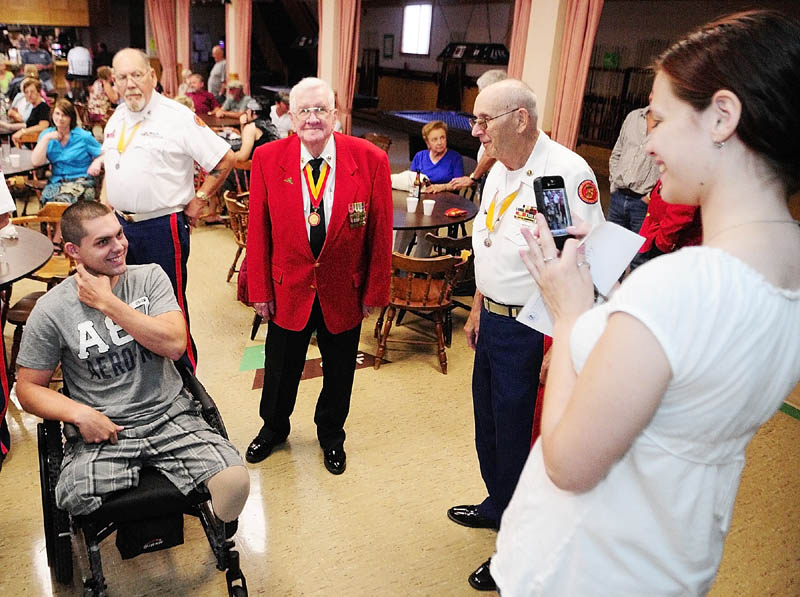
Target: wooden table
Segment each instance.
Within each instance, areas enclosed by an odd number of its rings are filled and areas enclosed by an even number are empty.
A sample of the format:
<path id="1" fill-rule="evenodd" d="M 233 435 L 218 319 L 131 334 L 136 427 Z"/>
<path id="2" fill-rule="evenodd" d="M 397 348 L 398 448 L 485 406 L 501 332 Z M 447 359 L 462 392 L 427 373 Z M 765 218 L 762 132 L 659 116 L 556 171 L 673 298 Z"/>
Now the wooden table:
<path id="1" fill-rule="evenodd" d="M 413 214 L 407 211 L 407 191 L 393 190 L 393 202 L 394 212 L 393 229 L 398 230 L 423 229 L 435 229 L 446 226 L 454 226 L 469 221 L 477 215 L 480 206 L 453 192 L 429 193 L 422 193 L 418 202 L 417 209 Z M 434 199 L 436 203 L 433 212 L 430 217 L 423 214 L 423 199 Z M 459 208 L 466 211 L 466 215 L 455 217 L 446 216 L 444 212 L 451 208 Z"/>
<path id="2" fill-rule="evenodd" d="M 34 167 L 31 162 L 32 149 L 24 148 L 11 148 L 11 155 L 16 154 L 20 156 L 19 164 L 15 166 L 12 165 L 10 158 L 0 157 L 0 169 L 5 176 L 11 176 L 26 173 L 34 169 Z"/>
<path id="3" fill-rule="evenodd" d="M 198 114 L 197 116 L 207 124 L 211 128 L 233 127 L 238 129 L 240 126 L 239 118 L 229 117 L 218 117 L 211 114 Z"/>
<path id="4" fill-rule="evenodd" d="M 14 239 L 0 239 L 4 247 L 5 253 L 4 263 L 0 263 L 0 287 L 12 283 L 35 271 L 45 264 L 52 255 L 54 246 L 49 238 L 39 232 L 20 226 L 15 227 L 20 238 Z"/>

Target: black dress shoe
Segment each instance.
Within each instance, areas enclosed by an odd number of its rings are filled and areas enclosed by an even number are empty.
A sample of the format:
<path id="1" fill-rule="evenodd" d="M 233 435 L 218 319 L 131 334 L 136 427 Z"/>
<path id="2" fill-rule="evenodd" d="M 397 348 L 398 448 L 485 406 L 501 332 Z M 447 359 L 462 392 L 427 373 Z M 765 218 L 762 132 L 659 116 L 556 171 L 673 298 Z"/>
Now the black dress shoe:
<path id="1" fill-rule="evenodd" d="M 469 576 L 468 581 L 473 588 L 480 591 L 497 591 L 497 586 L 490 572 L 490 566 L 491 558 L 480 566 Z"/>
<path id="2" fill-rule="evenodd" d="M 248 447 L 246 454 L 246 460 L 250 463 L 259 463 L 268 457 L 276 445 L 282 442 L 275 442 L 265 439 L 259 435 L 257 435 Z"/>
<path id="3" fill-rule="evenodd" d="M 461 505 L 452 507 L 448 511 L 448 517 L 453 521 L 464 526 L 472 528 L 487 528 L 497 530 L 497 523 L 494 519 L 484 516 L 479 513 L 477 505 Z"/>
<path id="4" fill-rule="evenodd" d="M 342 446 L 340 446 L 330 449 L 324 450 L 324 463 L 327 470 L 334 475 L 342 474 L 345 470 L 346 466 L 346 454 Z"/>

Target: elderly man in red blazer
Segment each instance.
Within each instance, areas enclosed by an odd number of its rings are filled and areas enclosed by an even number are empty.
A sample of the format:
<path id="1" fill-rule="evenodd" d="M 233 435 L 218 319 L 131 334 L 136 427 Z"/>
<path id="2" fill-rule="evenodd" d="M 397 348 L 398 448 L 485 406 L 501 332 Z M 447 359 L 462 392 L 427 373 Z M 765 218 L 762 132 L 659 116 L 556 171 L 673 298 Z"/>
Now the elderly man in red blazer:
<path id="1" fill-rule="evenodd" d="M 249 296 L 259 314 L 269 322 L 265 350 L 265 375 L 260 407 L 263 426 L 247 450 L 246 459 L 253 464 L 266 458 L 277 444 L 284 442 L 290 431 L 289 418 L 293 410 L 310 337 L 315 330 L 323 364 L 323 386 L 316 405 L 315 421 L 326 468 L 333 474 L 342 474 L 346 464 L 344 423 L 348 415 L 362 319 L 389 301 L 392 229 L 392 198 L 388 155 L 366 141 L 332 132 L 337 117 L 332 89 L 321 79 L 307 78 L 299 82 L 290 92 L 290 111 L 296 135 L 260 146 L 254 153 L 251 172 L 249 237 L 247 247 Z"/>

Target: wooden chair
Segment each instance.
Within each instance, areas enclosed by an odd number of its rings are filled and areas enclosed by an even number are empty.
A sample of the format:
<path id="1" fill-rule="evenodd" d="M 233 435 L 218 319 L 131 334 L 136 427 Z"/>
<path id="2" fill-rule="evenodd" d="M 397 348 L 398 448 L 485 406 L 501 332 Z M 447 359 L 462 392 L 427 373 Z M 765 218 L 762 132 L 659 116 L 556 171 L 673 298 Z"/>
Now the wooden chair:
<path id="1" fill-rule="evenodd" d="M 452 292 L 462 273 L 465 262 L 458 257 L 445 256 L 423 259 L 413 258 L 394 252 L 392 258 L 393 273 L 392 277 L 389 304 L 382 311 L 376 324 L 375 332 L 378 339 L 378 345 L 374 368 L 379 368 L 385 354 L 387 341 L 395 314 L 400 309 L 430 316 L 436 327 L 436 341 L 401 341 L 406 343 L 419 344 L 437 344 L 440 366 L 443 374 L 447 374 L 447 362 L 443 326 L 444 316 L 452 305 Z"/>
<path id="2" fill-rule="evenodd" d="M 388 154 L 392 141 L 390 137 L 385 135 L 374 133 L 367 133 L 362 136 L 366 140 L 380 148 Z"/>
<path id="3" fill-rule="evenodd" d="M 454 285 L 452 297 L 462 297 L 462 301 L 453 298 L 451 307 L 447 310 L 444 322 L 445 343 L 449 348 L 452 337 L 452 310 L 458 307 L 470 312 L 472 307 L 472 300 L 476 290 L 474 264 L 474 257 L 471 236 L 464 236 L 456 238 L 438 236 L 432 233 L 427 233 L 426 238 L 432 245 L 436 255 L 452 255 L 460 257 L 465 263 L 460 280 Z"/>
<path id="4" fill-rule="evenodd" d="M 237 246 L 235 257 L 226 277 L 226 282 L 230 282 L 233 274 L 237 272 L 236 266 L 243 251 L 246 248 L 249 213 L 249 208 L 240 196 L 228 191 L 224 192 L 224 201 L 228 212 L 231 231 L 232 229 Z"/>
<path id="5" fill-rule="evenodd" d="M 41 232 L 51 238 L 56 225 L 60 220 L 63 213 L 70 204 L 58 202 L 49 202 L 42 207 L 37 214 L 12 218 L 12 224 L 30 227 L 38 227 Z M 67 277 L 74 269 L 74 262 L 65 255 L 54 255 L 40 268 L 27 276 L 32 279 L 47 283 L 48 289 L 54 286 Z"/>
<path id="6" fill-rule="evenodd" d="M 246 160 L 248 161 L 236 162 L 234 169 L 234 177 L 236 181 L 237 189 L 238 194 L 249 192 L 249 187 L 251 166 L 252 160 Z"/>
<path id="7" fill-rule="evenodd" d="M 17 358 L 20 347 L 22 335 L 29 316 L 35 304 L 39 298 L 45 294 L 45 290 L 29 293 L 19 300 L 7 311 L 6 321 L 14 327 L 12 346 L 7 372 L 9 387 L 14 383 L 15 379 Z"/>
<path id="8" fill-rule="evenodd" d="M 85 129 L 91 131 L 94 123 L 91 122 L 89 118 L 88 108 L 86 104 L 81 102 L 73 102 L 78 117 L 79 125 L 80 126 Z"/>

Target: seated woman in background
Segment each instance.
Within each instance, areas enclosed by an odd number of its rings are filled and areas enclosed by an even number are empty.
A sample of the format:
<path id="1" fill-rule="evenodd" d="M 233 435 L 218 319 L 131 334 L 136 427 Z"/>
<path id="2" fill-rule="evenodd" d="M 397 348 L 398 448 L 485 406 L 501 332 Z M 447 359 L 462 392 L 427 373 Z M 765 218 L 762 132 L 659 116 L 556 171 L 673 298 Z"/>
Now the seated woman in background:
<path id="1" fill-rule="evenodd" d="M 512 499 L 503 515 L 490 570 L 502 595 L 706 595 L 721 561 L 748 444 L 759 427 L 773 416 L 800 378 L 800 270 L 800 229 L 788 209 L 788 198 L 800 188 L 800 113 L 797 109 L 797 83 L 800 78 L 800 21 L 772 11 L 754 11 L 730 16 L 705 26 L 667 50 L 656 62 L 651 110 L 656 122 L 645 147 L 660 168 L 663 200 L 701 209 L 703 246 L 685 248 L 642 265 L 621 283 L 608 301 L 595 307 L 591 274 L 575 239 L 567 240 L 560 257 L 541 214 L 537 215 L 538 241 L 523 227 L 528 245 L 521 254 L 553 316 L 553 344 L 541 419 L 541 434 L 530 453 Z"/>
<path id="2" fill-rule="evenodd" d="M 462 156 L 455 151 L 447 149 L 447 126 L 443 121 L 436 120 L 423 125 L 422 134 L 428 148 L 418 152 L 414 157 L 410 166 L 411 173 L 420 172 L 424 181 L 420 191 L 424 193 L 434 193 L 456 189 L 449 183 L 454 179 L 462 177 L 464 173 Z M 417 240 L 412 255 L 418 258 L 429 257 L 432 245 L 424 238 L 429 230 L 416 231 L 409 230 L 396 232 L 394 250 L 405 254 L 412 239 Z"/>
<path id="3" fill-rule="evenodd" d="M 50 108 L 46 101 L 41 96 L 42 85 L 40 79 L 28 77 L 23 82 L 21 88 L 27 103 L 31 105 L 31 110 L 25 121 L 25 126 L 16 131 L 12 136 L 12 140 L 17 147 L 21 146 L 23 134 L 42 131 L 49 125 L 50 113 Z"/>
<path id="4" fill-rule="evenodd" d="M 52 170 L 52 175 L 42 192 L 42 204 L 53 201 L 73 203 L 79 200 L 95 200 L 96 180 L 88 172 L 93 160 L 101 154 L 101 147 L 91 133 L 81 128 L 76 127 L 76 112 L 72 103 L 65 99 L 61 99 L 56 102 L 52 117 L 55 126 L 46 129 L 41 133 L 31 156 L 31 161 L 35 168 L 50 162 Z"/>
<path id="5" fill-rule="evenodd" d="M 265 143 L 281 138 L 276 127 L 271 121 L 269 117 L 257 102 L 253 100 L 249 103 L 245 112 L 239 118 L 241 126 L 241 146 L 235 153 L 236 162 L 242 162 L 251 160 L 254 150 Z"/>
<path id="6" fill-rule="evenodd" d="M 89 95 L 87 103 L 87 111 L 92 122 L 98 122 L 104 119 L 111 108 L 117 104 L 119 100 L 119 94 L 113 85 L 112 68 L 105 66 L 101 66 L 97 71 L 97 78 L 93 84 L 89 87 Z"/>
<path id="7" fill-rule="evenodd" d="M 413 158 L 410 168 L 411 172 L 419 172 L 427 178 L 430 184 L 423 185 L 422 192 L 431 193 L 452 190 L 448 183 L 453 179 L 464 175 L 463 162 L 462 156 L 455 151 L 447 149 L 447 126 L 444 122 L 438 120 L 427 123 L 422 129 L 422 135 L 428 148 L 419 152 Z"/>

